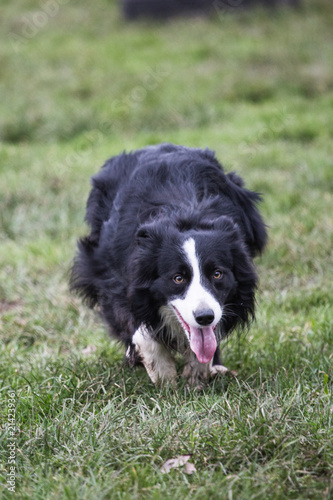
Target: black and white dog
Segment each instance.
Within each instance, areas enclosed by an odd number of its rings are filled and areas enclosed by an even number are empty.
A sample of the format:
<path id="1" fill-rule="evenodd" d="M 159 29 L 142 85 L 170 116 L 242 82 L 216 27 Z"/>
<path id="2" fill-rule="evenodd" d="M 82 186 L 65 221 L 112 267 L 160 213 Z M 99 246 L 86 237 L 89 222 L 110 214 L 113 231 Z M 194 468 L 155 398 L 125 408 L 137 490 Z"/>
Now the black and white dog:
<path id="1" fill-rule="evenodd" d="M 234 173 L 225 174 L 213 151 L 161 144 L 111 158 L 92 180 L 93 187 L 88 200 L 86 218 L 91 230 L 90 235 L 80 240 L 78 253 L 72 270 L 71 288 L 79 294 L 90 307 L 97 306 L 112 335 L 125 343 L 127 360 L 134 365 L 140 363 L 144 365 L 152 381 L 174 381 L 176 377 L 175 353 L 180 353 L 185 359 L 184 375 L 195 385 L 199 379 L 227 370 L 220 362 L 219 342 L 238 326 L 245 327 L 254 317 L 257 276 L 252 259 L 264 249 L 267 231 L 255 204 L 261 200 L 259 195 L 244 188 L 242 180 Z"/>

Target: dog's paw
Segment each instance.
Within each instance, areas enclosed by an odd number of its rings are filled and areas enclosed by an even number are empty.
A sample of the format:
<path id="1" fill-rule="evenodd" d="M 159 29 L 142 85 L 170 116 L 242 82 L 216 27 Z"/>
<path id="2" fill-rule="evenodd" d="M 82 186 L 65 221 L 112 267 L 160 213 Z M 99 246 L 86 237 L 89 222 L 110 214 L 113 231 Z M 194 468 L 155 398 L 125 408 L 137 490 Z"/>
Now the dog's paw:
<path id="1" fill-rule="evenodd" d="M 215 365 L 210 368 L 210 372 L 209 374 L 211 378 L 213 378 L 219 375 L 228 375 L 233 377 L 237 377 L 237 372 L 232 370 L 230 370 L 226 367 L 222 365 Z"/>
<path id="2" fill-rule="evenodd" d="M 203 382 L 199 382 L 198 380 L 194 381 L 192 380 L 188 382 L 187 382 L 185 386 L 186 391 L 190 392 L 194 391 L 197 392 L 201 392 L 203 391 L 205 387 L 205 383 Z"/>

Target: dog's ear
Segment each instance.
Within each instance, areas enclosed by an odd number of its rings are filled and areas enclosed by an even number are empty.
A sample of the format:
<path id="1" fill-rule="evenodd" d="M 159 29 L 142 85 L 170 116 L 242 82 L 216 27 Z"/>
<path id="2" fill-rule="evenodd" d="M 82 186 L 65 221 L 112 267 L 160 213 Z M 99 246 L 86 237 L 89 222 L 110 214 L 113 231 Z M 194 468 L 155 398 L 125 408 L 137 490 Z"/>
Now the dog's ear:
<path id="1" fill-rule="evenodd" d="M 148 246 L 159 242 L 161 238 L 161 236 L 157 226 L 156 223 L 148 223 L 141 225 L 137 231 L 136 236 L 136 241 L 139 246 Z"/>
<path id="2" fill-rule="evenodd" d="M 140 244 L 142 243 L 151 237 L 151 229 L 150 225 L 142 225 L 138 230 L 136 234 L 136 239 L 139 245 Z"/>
<path id="3" fill-rule="evenodd" d="M 161 236 L 156 223 L 145 223 L 138 228 L 136 235 L 136 248 L 134 249 L 133 258 L 131 264 L 131 274 L 128 286 L 128 298 L 131 310 L 135 316 L 136 320 L 140 320 L 147 324 L 152 324 L 154 319 L 154 313 L 156 309 L 151 289 L 152 285 L 158 274 L 157 269 L 158 255 L 161 244 Z"/>
<path id="4" fill-rule="evenodd" d="M 214 229 L 222 233 L 221 239 L 227 238 L 230 245 L 235 246 L 236 249 L 241 248 L 245 251 L 246 249 L 246 243 L 244 239 L 244 236 L 238 224 L 231 218 L 227 216 L 221 216 L 214 220 Z"/>
<path id="5" fill-rule="evenodd" d="M 238 225 L 229 217 L 224 215 L 219 217 L 213 221 L 213 228 L 219 230 L 233 231 L 237 231 L 238 229 Z"/>

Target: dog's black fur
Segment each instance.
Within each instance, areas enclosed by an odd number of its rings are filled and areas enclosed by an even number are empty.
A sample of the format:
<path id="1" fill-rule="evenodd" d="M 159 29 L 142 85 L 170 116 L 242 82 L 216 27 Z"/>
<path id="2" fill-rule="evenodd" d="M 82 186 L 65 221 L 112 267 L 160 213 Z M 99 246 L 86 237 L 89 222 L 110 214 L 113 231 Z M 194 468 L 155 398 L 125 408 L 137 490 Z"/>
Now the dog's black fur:
<path id="1" fill-rule="evenodd" d="M 225 311 L 216 331 L 217 341 L 229 334 L 236 326 L 246 326 L 254 316 L 257 277 L 252 261 L 253 257 L 262 252 L 266 242 L 266 229 L 256 205 L 260 200 L 260 195 L 245 189 L 242 179 L 234 173 L 225 174 L 213 151 L 183 147 L 170 144 L 163 144 L 145 148 L 128 154 L 124 153 L 108 160 L 99 173 L 92 178 L 93 186 L 87 204 L 86 220 L 90 227 L 90 234 L 79 241 L 77 254 L 71 274 L 71 288 L 80 295 L 89 307 L 98 307 L 113 336 L 123 342 L 128 350 L 130 360 L 135 360 L 132 339 L 134 332 L 144 324 L 149 331 L 152 338 L 167 345 L 169 349 L 177 348 L 175 339 L 168 339 L 160 311 L 179 290 L 170 277 L 179 271 L 179 248 L 188 237 L 194 238 L 204 266 L 223 268 L 224 279 L 213 284 L 206 276 L 201 279 Z M 220 364 L 218 347 L 212 364 Z"/>

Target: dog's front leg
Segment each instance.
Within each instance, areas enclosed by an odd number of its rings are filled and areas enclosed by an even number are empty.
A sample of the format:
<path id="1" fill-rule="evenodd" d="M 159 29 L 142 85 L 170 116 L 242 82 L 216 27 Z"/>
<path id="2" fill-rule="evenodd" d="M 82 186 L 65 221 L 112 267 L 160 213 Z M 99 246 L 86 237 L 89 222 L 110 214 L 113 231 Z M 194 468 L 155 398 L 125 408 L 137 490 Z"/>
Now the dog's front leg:
<path id="1" fill-rule="evenodd" d="M 185 357 L 186 363 L 183 370 L 183 378 L 187 379 L 189 387 L 198 388 L 202 388 L 202 381 L 208 378 L 209 376 L 212 364 L 212 361 L 208 363 L 204 364 L 199 362 L 196 356 L 193 352 L 189 350 L 184 357 Z"/>
<path id="2" fill-rule="evenodd" d="M 210 378 L 213 378 L 218 375 L 222 375 L 229 374 L 233 376 L 237 375 L 235 371 L 231 371 L 220 363 L 219 357 L 213 359 L 219 361 L 219 364 L 213 365 L 213 360 L 208 363 L 204 364 L 200 363 L 195 355 L 192 351 L 188 351 L 185 357 L 186 361 L 185 366 L 183 370 L 183 377 L 187 379 L 189 386 L 196 388 L 202 388 L 202 382 Z"/>
<path id="3" fill-rule="evenodd" d="M 166 348 L 151 337 L 144 325 L 143 325 L 133 334 L 132 342 L 135 346 L 135 351 L 145 367 L 148 374 L 153 383 L 164 382 L 169 382 L 174 383 L 177 377 L 177 373 L 174 359 L 170 353 Z"/>

